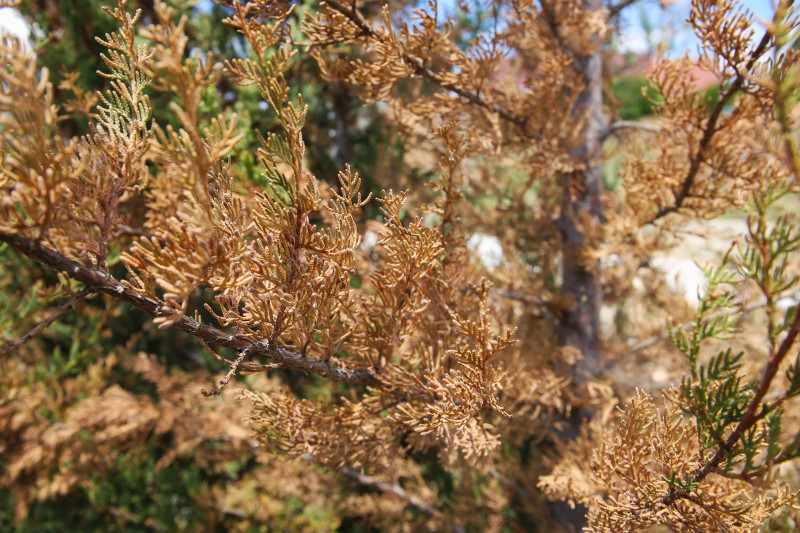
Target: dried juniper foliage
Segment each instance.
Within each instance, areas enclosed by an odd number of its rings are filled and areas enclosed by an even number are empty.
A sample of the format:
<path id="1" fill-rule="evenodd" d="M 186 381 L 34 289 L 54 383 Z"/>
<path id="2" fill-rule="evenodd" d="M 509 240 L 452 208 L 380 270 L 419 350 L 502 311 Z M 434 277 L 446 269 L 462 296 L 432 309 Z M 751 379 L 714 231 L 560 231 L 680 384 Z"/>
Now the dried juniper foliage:
<path id="1" fill-rule="evenodd" d="M 520 524 L 503 512 L 511 506 L 530 518 L 542 516 L 532 451 L 582 416 L 596 415 L 579 437 L 564 444 L 562 460 L 538 484 L 549 495 L 588 507 L 588 531 L 635 531 L 662 524 L 679 531 L 751 531 L 797 499 L 778 472 L 800 453 L 799 420 L 789 408 L 800 388 L 795 339 L 800 331 L 796 307 L 778 305 L 796 287 L 798 235 L 793 217 L 774 218 L 774 205 L 797 193 L 797 55 L 793 49 L 799 22 L 791 3 L 780 3 L 763 39 L 754 39 L 753 18 L 731 1 L 695 0 L 690 20 L 703 44 L 698 59 L 659 57 L 650 79 L 659 124 L 609 123 L 603 107 L 601 54 L 625 3 L 494 1 L 490 29 L 466 38 L 457 21 L 440 22 L 440 6 L 399 3 L 379 9 L 369 3 L 219 2 L 246 50 L 236 59 L 190 50 L 186 18 L 159 2 L 142 22 L 122 2 L 109 13 L 121 28 L 101 39 L 108 89 L 94 98 L 69 75 L 57 85 L 76 97 L 60 108 L 48 73 L 16 39 L 4 36 L 0 50 L 0 241 L 59 273 L 48 294 L 66 301 L 54 311 L 23 313 L 26 330 L 2 350 L 43 354 L 35 339 L 78 304 L 119 301 L 151 315 L 159 330 L 178 329 L 203 342 L 225 377 L 206 380 L 205 396 L 244 397 L 250 405 L 247 419 L 262 448 L 300 460 L 291 465 L 249 450 L 226 399 L 215 416 L 182 394 L 186 385 L 145 354 L 120 364 L 155 386 L 165 410 L 111 382 L 112 358 L 89 367 L 57 402 L 38 390 L 2 401 L 9 466 L 3 472 L 2 487 L 25 485 L 16 507 L 18 522 L 31 504 L 71 490 L 100 465 L 88 447 L 114 458 L 156 435 L 172 434 L 177 445 L 157 462 L 156 471 L 190 455 L 212 468 L 215 458 L 205 445 L 235 434 L 232 457 L 258 456 L 264 467 L 246 472 L 245 481 L 278 496 L 298 496 L 298 486 L 274 487 L 273 475 L 309 475 L 315 498 L 384 528 L 459 529 L 467 519 L 489 531 Z M 613 360 L 600 361 L 600 297 L 624 299 L 640 266 L 686 219 L 714 217 L 732 208 L 748 209 L 748 233 L 719 265 L 706 268 L 709 287 L 689 325 L 672 328 L 669 335 L 685 360 L 686 378 L 658 404 L 640 391 L 612 422 L 613 389 L 595 379 L 613 380 Z M 435 178 L 413 192 L 384 190 L 373 200 L 355 169 L 344 163 L 335 175 L 315 176 L 306 150 L 307 102 L 287 80 L 301 52 L 315 57 L 322 76 L 382 110 L 404 135 L 406 165 Z M 252 158 L 264 188 L 244 180 L 236 150 L 244 135 L 234 112 L 207 117 L 203 102 L 222 83 L 259 94 L 276 127 L 255 133 L 261 146 Z M 602 189 L 602 142 L 613 134 L 626 142 L 621 191 Z M 482 269 L 471 257 L 467 232 L 495 236 L 505 249 L 502 266 Z M 743 340 L 742 317 L 753 293 L 764 300 L 764 341 L 759 351 Z M 696 94 L 690 78 L 695 67 L 717 75 L 720 97 L 713 103 Z M 253 376 L 239 395 L 225 391 L 240 377 L 279 370 L 289 375 L 284 386 Z M 89 116 L 89 132 L 73 138 L 58 125 L 76 113 Z M 55 407 L 62 425 L 40 422 L 24 404 Z M 150 94 L 170 101 L 171 124 L 152 117 Z M 329 487 L 335 475 L 366 489 L 344 497 Z M 248 488 L 214 487 L 215 494 L 239 506 Z M 362 212 L 373 205 L 382 220 L 365 224 L 372 242 L 363 242 Z M 433 487 L 431 465 L 454 471 L 449 482 Z M 7 390 L 29 390 L 14 376 L 0 383 Z M 64 462 L 78 465 L 47 480 L 47 473 Z M 320 377 L 329 384 L 298 391 L 297 381 L 316 383 Z M 77 391 L 92 383 L 98 393 L 81 399 Z M 279 513 L 251 511 L 268 522 Z M 106 316 L 87 311 L 101 325 Z"/>
<path id="2" fill-rule="evenodd" d="M 207 341 L 238 350 L 233 361 L 217 355 L 231 370 L 209 394 L 218 394 L 236 373 L 264 372 L 279 365 L 298 368 L 339 381 L 369 386 L 358 401 L 336 400 L 330 405 L 254 396 L 254 420 L 292 442 L 285 451 L 314 454 L 323 464 L 357 466 L 371 452 L 368 446 L 353 445 L 338 433 L 366 433 L 368 441 L 386 445 L 394 432 L 406 428 L 470 455 L 484 456 L 500 442 L 483 420 L 486 409 L 506 415 L 498 400 L 505 374 L 497 368 L 495 354 L 513 343 L 510 332 L 495 336 L 487 282 L 473 289 L 457 271 L 466 259 L 462 234 L 449 232 L 456 192 L 450 188 L 442 205 L 445 220 L 438 228 L 401 220 L 406 194 L 387 191 L 379 200 L 385 223 L 376 253 L 381 257 L 368 275 L 370 291 L 355 291 L 351 286 L 360 239 L 354 216 L 371 198 L 362 199 L 360 177 L 347 166 L 339 175 L 339 187 L 324 195 L 317 180 L 305 166 L 302 130 L 307 112 L 301 96 L 292 101 L 284 76 L 296 53 L 289 39 L 290 7 L 232 3 L 226 23 L 237 29 L 251 45 L 254 57 L 216 63 L 213 54 L 186 58 L 185 20 L 174 22 L 169 7 L 156 5 L 156 20 L 141 32 L 150 44 L 134 46 L 136 15 L 126 14 L 124 3 L 110 13 L 122 26 L 119 32 L 101 39 L 111 82 L 93 117 L 91 134 L 78 139 L 60 139 L 57 129 L 58 113 L 45 72 L 37 76 L 32 56 L 10 38 L 6 42 L 5 114 L 3 231 L 7 241 L 97 291 L 111 293 L 152 314 L 160 328 L 177 326 Z M 281 130 L 264 134 L 258 156 L 269 189 L 250 195 L 238 189 L 226 158 L 238 140 L 234 116 L 216 118 L 204 129 L 197 120 L 201 92 L 218 81 L 223 69 L 239 86 L 256 85 Z M 150 119 L 149 102 L 143 91 L 147 86 L 176 96 L 171 107 L 180 127 L 163 127 Z M 136 240 L 128 246 L 120 235 L 125 222 L 119 207 L 135 197 L 147 210 Z M 113 243 L 125 247 L 121 257 L 131 281 L 116 281 L 108 272 L 105 260 Z M 190 309 L 191 299 L 200 288 L 215 295 L 205 306 L 220 328 L 201 323 L 201 309 Z M 11 105 L 27 91 L 32 109 Z M 454 173 L 462 154 L 454 147 L 450 167 Z M 376 420 L 375 428 L 360 425 L 361 418 Z M 292 437 L 298 430 L 307 435 L 308 443 Z"/>

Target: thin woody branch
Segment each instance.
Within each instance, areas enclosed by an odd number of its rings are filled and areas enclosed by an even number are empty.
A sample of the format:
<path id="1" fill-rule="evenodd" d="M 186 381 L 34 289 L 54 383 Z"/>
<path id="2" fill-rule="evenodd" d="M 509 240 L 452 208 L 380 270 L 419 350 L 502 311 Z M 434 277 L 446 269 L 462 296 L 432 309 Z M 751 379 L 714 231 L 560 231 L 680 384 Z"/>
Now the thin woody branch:
<path id="1" fill-rule="evenodd" d="M 529 502 L 533 502 L 533 498 L 530 492 L 504 475 L 495 468 L 491 468 L 486 472 L 492 477 L 498 480 L 505 486 L 513 491 L 519 497 Z"/>
<path id="2" fill-rule="evenodd" d="M 184 316 L 172 326 L 210 343 L 217 344 L 239 352 L 248 349 L 250 354 L 269 358 L 288 367 L 294 368 L 318 375 L 337 382 L 356 383 L 379 387 L 382 383 L 374 373 L 364 370 L 344 370 L 325 362 L 310 358 L 298 352 L 274 345 L 268 342 L 255 340 L 242 336 L 229 334 L 217 328 L 199 322 L 187 316 Z M 19 235 L 0 232 L 0 241 L 6 242 L 25 255 L 51 268 L 65 273 L 72 278 L 84 284 L 89 291 L 106 293 L 154 317 L 164 316 L 159 303 L 136 293 L 111 276 L 85 267 L 54 250 Z"/>
<path id="3" fill-rule="evenodd" d="M 414 496 L 398 485 L 376 480 L 351 468 L 347 467 L 342 470 L 344 475 L 364 486 L 378 490 L 382 492 L 394 494 L 412 506 L 425 514 L 435 518 L 441 518 L 441 513 L 433 507 Z M 465 533 L 464 528 L 450 521 L 450 528 L 455 533 Z"/>
<path id="4" fill-rule="evenodd" d="M 534 306 L 536 310 L 541 316 L 552 319 L 556 318 L 551 309 L 551 305 L 547 301 L 540 297 L 528 294 L 521 293 L 517 291 L 502 289 L 496 289 L 492 288 L 490 292 L 492 294 L 500 297 L 518 301 Z"/>
<path id="5" fill-rule="evenodd" d="M 209 391 L 203 390 L 200 392 L 205 396 L 219 395 L 236 373 L 237 370 L 251 350 L 250 349 L 253 345 L 242 350 L 234 361 L 230 363 L 230 369 L 223 379 L 219 380 L 219 385 L 213 388 Z"/>
<path id="6" fill-rule="evenodd" d="M 619 120 L 608 125 L 602 134 L 601 138 L 604 140 L 610 136 L 615 134 L 621 131 L 633 129 L 651 133 L 659 133 L 663 131 L 663 129 L 660 125 L 639 121 Z"/>
<path id="7" fill-rule="evenodd" d="M 636 343 L 626 353 L 630 355 L 639 353 L 643 350 L 659 343 L 667 341 L 671 338 L 669 333 L 663 334 L 647 338 Z M 763 308 L 767 305 L 766 301 L 762 300 L 742 308 L 740 311 L 743 316 Z M 679 325 L 678 328 L 688 331 L 694 326 L 694 320 Z"/>
<path id="8" fill-rule="evenodd" d="M 609 14 L 609 19 L 618 16 L 623 10 L 637 2 L 639 0 L 623 0 L 618 3 L 607 7 Z"/>
<path id="9" fill-rule="evenodd" d="M 4 356 L 14 350 L 22 346 L 44 331 L 49 326 L 86 298 L 93 291 L 87 287 L 78 292 L 68 301 L 35 326 L 28 332 L 16 340 L 9 343 L 0 350 L 0 357 Z"/>

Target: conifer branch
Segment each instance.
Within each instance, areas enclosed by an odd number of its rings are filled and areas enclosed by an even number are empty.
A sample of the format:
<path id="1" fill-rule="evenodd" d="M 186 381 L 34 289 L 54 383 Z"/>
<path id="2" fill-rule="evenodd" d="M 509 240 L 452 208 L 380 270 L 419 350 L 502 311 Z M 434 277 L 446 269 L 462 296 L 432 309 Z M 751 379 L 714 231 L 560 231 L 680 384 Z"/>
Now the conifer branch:
<path id="1" fill-rule="evenodd" d="M 705 161 L 708 149 L 715 134 L 718 130 L 718 125 L 725 107 L 727 106 L 735 95 L 742 87 L 749 73 L 757 61 L 766 51 L 774 35 L 767 31 L 747 62 L 744 70 L 738 72 L 736 77 L 725 92 L 720 96 L 709 116 L 696 152 L 690 161 L 689 170 L 681 185 L 680 189 L 675 195 L 673 204 L 660 208 L 646 223 L 652 223 L 661 218 L 680 209 L 687 198 L 691 196 L 691 190 L 695 182 L 701 166 Z"/>
<path id="2" fill-rule="evenodd" d="M 217 344 L 239 352 L 248 349 L 250 354 L 270 358 L 289 367 L 315 374 L 337 382 L 355 383 L 379 387 L 381 383 L 374 373 L 364 370 L 344 370 L 325 362 L 307 357 L 299 352 L 291 350 L 263 341 L 258 341 L 239 335 L 232 335 L 212 326 L 205 325 L 185 315 L 171 325 L 209 343 Z M 28 239 L 20 235 L 0 232 L 0 241 L 6 242 L 25 255 L 84 284 L 89 291 L 106 293 L 154 317 L 165 316 L 158 302 L 142 296 L 124 286 L 120 281 L 102 272 L 88 268 L 37 242 Z"/>
<path id="3" fill-rule="evenodd" d="M 500 481 L 503 485 L 512 490 L 515 494 L 528 502 L 533 502 L 533 498 L 530 492 L 504 475 L 495 468 L 490 468 L 487 472 L 491 477 Z"/>
<path id="4" fill-rule="evenodd" d="M 494 3 L 494 29 L 485 32 L 486 15 L 461 2 L 465 18 L 443 23 L 436 3 L 375 12 L 354 0 L 317 0 L 303 25 L 311 56 L 297 54 L 295 2 L 218 2 L 229 9 L 226 22 L 245 37 L 254 57 L 223 60 L 190 51 L 186 19 L 158 3 L 139 37 L 121 0 L 111 15 L 123 28 L 101 40 L 111 85 L 91 115 L 87 137 L 60 131 L 61 107 L 46 74 L 15 40 L 3 39 L 0 61 L 0 241 L 82 285 L 22 338 L 0 349 L 3 355 L 34 337 L 91 293 L 102 292 L 152 316 L 161 328 L 176 327 L 200 340 L 224 367 L 206 395 L 218 394 L 238 375 L 291 367 L 332 381 L 318 393 L 314 383 L 279 391 L 278 378 L 243 393 L 253 404 L 248 416 L 263 447 L 246 453 L 273 452 L 306 459 L 336 473 L 337 488 L 360 484 L 370 517 L 386 513 L 461 532 L 460 523 L 513 530 L 508 503 L 539 504 L 515 452 L 489 456 L 502 443 L 513 452 L 566 419 L 595 418 L 583 433 L 562 443 L 548 441 L 565 456 L 542 484 L 549 496 L 580 505 L 562 524 L 597 533 L 644 530 L 658 524 L 680 531 L 752 531 L 782 507 L 796 504 L 796 496 L 776 482 L 774 466 L 800 456 L 796 422 L 782 429 L 780 419 L 800 393 L 800 360 L 786 370 L 787 388 L 779 372 L 797 352 L 800 319 L 780 305 L 794 295 L 800 235 L 791 215 L 772 225 L 764 206 L 795 189 L 797 174 L 797 55 L 778 56 L 794 41 L 800 21 L 783 0 L 764 39 L 753 39 L 752 18 L 731 0 L 694 0 L 690 22 L 705 43 L 702 58 L 657 62 L 652 79 L 664 98 L 659 114 L 668 127 L 622 120 L 609 124 L 602 104 L 603 56 L 598 49 L 634 0 L 591 0 Z M 667 243 L 659 238 L 684 212 L 707 218 L 739 204 L 753 191 L 760 218 L 749 219 L 740 264 L 707 269 L 710 287 L 693 322 L 673 328 L 669 337 L 689 359 L 691 375 L 664 395 L 663 408 L 640 388 L 661 386 L 601 364 L 597 324 L 602 296 L 641 297 L 626 290 L 637 262 L 616 259 L 598 276 L 603 257 L 641 258 Z M 406 193 L 383 193 L 383 227 L 361 246 L 361 179 L 346 165 L 337 190 L 321 190 L 308 155 L 326 150 L 324 121 L 305 121 L 329 95 L 303 102 L 290 66 L 314 58 L 323 78 L 345 82 L 368 103 L 388 102 L 398 128 L 424 140 L 417 153 L 402 153 L 404 163 L 437 176 L 430 185 L 439 199 L 427 206 L 405 205 Z M 90 438 L 45 443 L 48 434 L 16 423 L 8 460 L 27 505 L 80 482 L 80 463 L 73 482 L 48 481 L 74 450 L 99 455 L 95 428 L 122 428 L 105 449 L 128 447 L 131 406 L 146 409 L 139 433 L 173 431 L 175 445 L 155 468 L 214 437 L 180 412 L 166 425 L 154 406 L 119 388 L 120 415 L 90 424 L 65 402 L 53 406 L 79 431 L 91 427 Z M 211 98 L 229 95 L 221 63 L 237 85 L 255 88 L 281 131 L 264 130 L 257 153 L 238 155 L 239 128 Z M 754 374 L 737 337 L 736 321 L 746 312 L 733 285 L 756 282 L 767 302 L 768 353 Z M 474 282 L 465 229 L 494 233 L 509 253 L 494 289 Z M 183 399 L 184 380 L 169 378 L 150 356 L 127 357 L 139 336 L 104 328 L 102 338 L 125 345 L 124 365 L 141 363 L 163 406 L 204 403 Z M 69 390 L 87 391 L 87 416 L 108 411 L 114 388 L 83 364 L 84 335 L 73 340 Z M 638 145 L 626 154 L 619 177 L 627 182 L 620 197 L 602 189 L 602 139 L 637 128 L 643 135 L 617 135 Z M 487 461 L 496 468 L 470 470 L 467 461 L 448 461 L 454 488 L 438 495 L 427 492 L 425 466 L 433 449 Z M 569 375 L 593 374 L 641 389 L 617 418 L 614 434 L 600 435 L 610 424 L 613 390 L 594 380 L 570 381 Z M 713 104 L 697 95 L 690 76 L 696 67 L 719 74 L 721 99 Z M 348 110 L 337 96 L 333 142 L 348 142 Z M 43 412 L 36 392 L 21 390 L 11 410 Z M 217 321 L 207 324 L 189 310 L 201 290 L 215 299 L 204 307 Z M 129 276 L 112 277 L 104 257 L 119 250 Z M 700 344 L 710 338 L 733 343 L 708 360 Z M 665 339 L 661 336 L 629 345 L 629 357 Z M 513 344 L 516 325 L 524 342 L 506 358 L 496 355 Z M 218 510 L 254 522 L 260 518 L 225 505 Z M 242 184 L 233 177 L 260 171 L 264 181 Z M 649 217 L 658 227 L 626 240 Z M 15 387 L 21 373 L 12 369 L 0 385 Z M 13 275 L 5 280 L 12 291 L 31 277 Z M 151 110 L 146 87 L 165 93 Z M 576 355 L 555 345 L 576 346 L 584 357 L 575 373 Z M 647 309 L 670 302 L 644 293 Z M 109 370 L 116 364 L 112 355 L 95 366 Z M 52 457 L 30 451 L 37 439 Z M 12 367 L 40 363 L 0 358 Z M 124 247 L 120 235 L 140 236 Z M 381 150 L 395 146 L 375 136 Z M 183 436 L 169 424 L 187 425 Z M 457 499 L 473 496 L 470 509 Z M 98 355 L 107 343 L 91 345 Z"/>
<path id="5" fill-rule="evenodd" d="M 670 332 L 647 338 L 635 343 L 626 353 L 630 355 L 639 353 L 643 350 L 652 346 L 671 339 Z M 763 308 L 767 305 L 767 301 L 761 300 L 753 304 L 743 307 L 740 311 L 741 315 L 743 316 Z M 674 330 L 678 328 L 688 332 L 694 325 L 694 321 L 689 321 L 672 328 Z"/>
<path id="6" fill-rule="evenodd" d="M 741 420 L 712 456 L 693 476 L 692 483 L 700 483 L 711 473 L 715 471 L 725 458 L 728 451 L 736 444 L 746 431 L 750 430 L 757 421 L 764 417 L 759 411 L 762 409 L 762 404 L 783 361 L 800 333 L 800 313 L 797 313 L 784 339 L 776 352 L 768 359 L 767 364 L 756 391 Z M 688 493 L 676 490 L 672 487 L 668 495 L 661 500 L 662 505 L 669 506 L 679 499 L 687 498 Z"/>

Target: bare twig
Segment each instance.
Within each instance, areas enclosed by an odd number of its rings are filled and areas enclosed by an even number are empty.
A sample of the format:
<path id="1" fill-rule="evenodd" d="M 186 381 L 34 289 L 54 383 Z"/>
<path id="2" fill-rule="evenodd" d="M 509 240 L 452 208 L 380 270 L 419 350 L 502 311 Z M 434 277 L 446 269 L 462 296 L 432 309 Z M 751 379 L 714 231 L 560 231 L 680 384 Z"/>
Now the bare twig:
<path id="1" fill-rule="evenodd" d="M 92 291 L 90 288 L 86 287 L 73 296 L 70 300 L 58 308 L 46 318 L 40 322 L 24 335 L 16 340 L 9 343 L 0 350 L 0 357 L 4 356 L 13 350 L 22 346 L 41 333 L 54 322 L 63 316 L 67 312 L 72 309 L 80 302 L 86 298 Z"/>
<path id="2" fill-rule="evenodd" d="M 219 381 L 219 385 L 207 392 L 204 388 L 201 392 L 205 396 L 219 395 L 236 373 L 237 370 L 244 360 L 244 359 L 255 345 L 250 345 L 250 346 L 241 351 L 235 360 L 231 362 L 228 362 L 230 369 L 224 378 Z"/>
<path id="3" fill-rule="evenodd" d="M 608 137 L 615 134 L 619 131 L 629 129 L 635 129 L 652 133 L 658 133 L 663 131 L 663 128 L 659 125 L 647 122 L 639 121 L 620 120 L 612 123 L 607 126 L 601 137 L 604 141 Z"/>
<path id="4" fill-rule="evenodd" d="M 184 315 L 171 326 L 210 343 L 221 345 L 239 352 L 250 347 L 250 354 L 269 358 L 286 366 L 322 376 L 333 381 L 364 384 L 379 387 L 383 384 L 376 374 L 367 370 L 346 370 L 316 359 L 310 358 L 299 352 L 278 346 L 266 341 L 255 340 L 241 335 L 231 335 L 217 328 L 199 322 Z M 86 267 L 39 243 L 17 234 L 0 233 L 0 241 L 6 242 L 25 255 L 55 270 L 64 272 L 72 278 L 84 284 L 90 291 L 106 293 L 143 311 L 154 317 L 165 316 L 160 303 L 137 293 L 109 275 Z"/>
<path id="5" fill-rule="evenodd" d="M 362 474 L 352 468 L 346 467 L 342 471 L 344 475 L 365 486 L 376 489 L 382 492 L 394 494 L 422 512 L 432 517 L 438 518 L 442 518 L 441 513 L 433 507 L 414 496 L 410 494 L 398 485 L 376 480 L 369 476 Z M 456 533 L 465 533 L 464 527 L 450 521 L 451 530 Z"/>
<path id="6" fill-rule="evenodd" d="M 540 313 L 540 315 L 550 319 L 554 319 L 558 318 L 551 311 L 547 301 L 537 296 L 526 294 L 511 290 L 501 289 L 491 289 L 490 294 L 496 295 L 505 298 L 519 301 L 536 306 L 536 310 Z"/>
<path id="7" fill-rule="evenodd" d="M 286 368 L 285 363 L 261 363 L 240 361 L 238 364 L 238 371 L 240 375 L 254 374 L 272 370 Z M 214 358 L 230 367 L 235 363 L 235 360 L 230 360 L 217 353 L 207 343 L 201 339 L 198 339 L 201 343 Z"/>
<path id="8" fill-rule="evenodd" d="M 627 354 L 632 355 L 658 343 L 666 341 L 670 339 L 669 333 L 663 334 L 648 338 L 641 341 L 634 345 L 631 349 L 627 351 Z M 741 308 L 740 312 L 743 316 L 766 306 L 766 301 L 762 299 L 754 304 Z M 677 327 L 686 331 L 692 328 L 695 322 L 693 320 L 677 326 Z"/>
<path id="9" fill-rule="evenodd" d="M 547 308 L 547 302 L 540 297 L 522 293 L 516 291 L 503 289 L 491 289 L 490 293 L 506 298 L 538 305 Z"/>
<path id="10" fill-rule="evenodd" d="M 614 5 L 608 6 L 609 21 L 612 18 L 617 16 L 626 8 L 637 2 L 639 0 L 623 0 L 618 3 Z"/>
<path id="11" fill-rule="evenodd" d="M 488 470 L 488 474 L 499 481 L 508 488 L 512 490 L 516 494 L 522 498 L 533 503 L 533 499 L 529 491 L 517 484 L 494 468 Z"/>

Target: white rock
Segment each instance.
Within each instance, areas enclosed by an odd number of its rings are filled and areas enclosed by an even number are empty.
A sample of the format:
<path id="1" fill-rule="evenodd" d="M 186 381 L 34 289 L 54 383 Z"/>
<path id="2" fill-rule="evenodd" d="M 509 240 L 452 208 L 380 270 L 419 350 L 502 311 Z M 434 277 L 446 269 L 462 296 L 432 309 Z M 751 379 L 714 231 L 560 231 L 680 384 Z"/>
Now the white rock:
<path id="1" fill-rule="evenodd" d="M 505 258 L 502 246 L 499 239 L 494 236 L 477 233 L 470 236 L 467 242 L 468 249 L 475 252 L 482 263 L 490 270 L 499 267 Z"/>
<path id="2" fill-rule="evenodd" d="M 665 256 L 660 256 L 652 259 L 651 265 L 662 273 L 665 280 L 669 288 L 674 292 L 682 294 L 688 303 L 696 306 L 699 302 L 699 298 L 703 296 L 707 290 L 708 284 L 707 278 L 703 272 L 694 261 L 687 259 L 683 259 Z"/>

